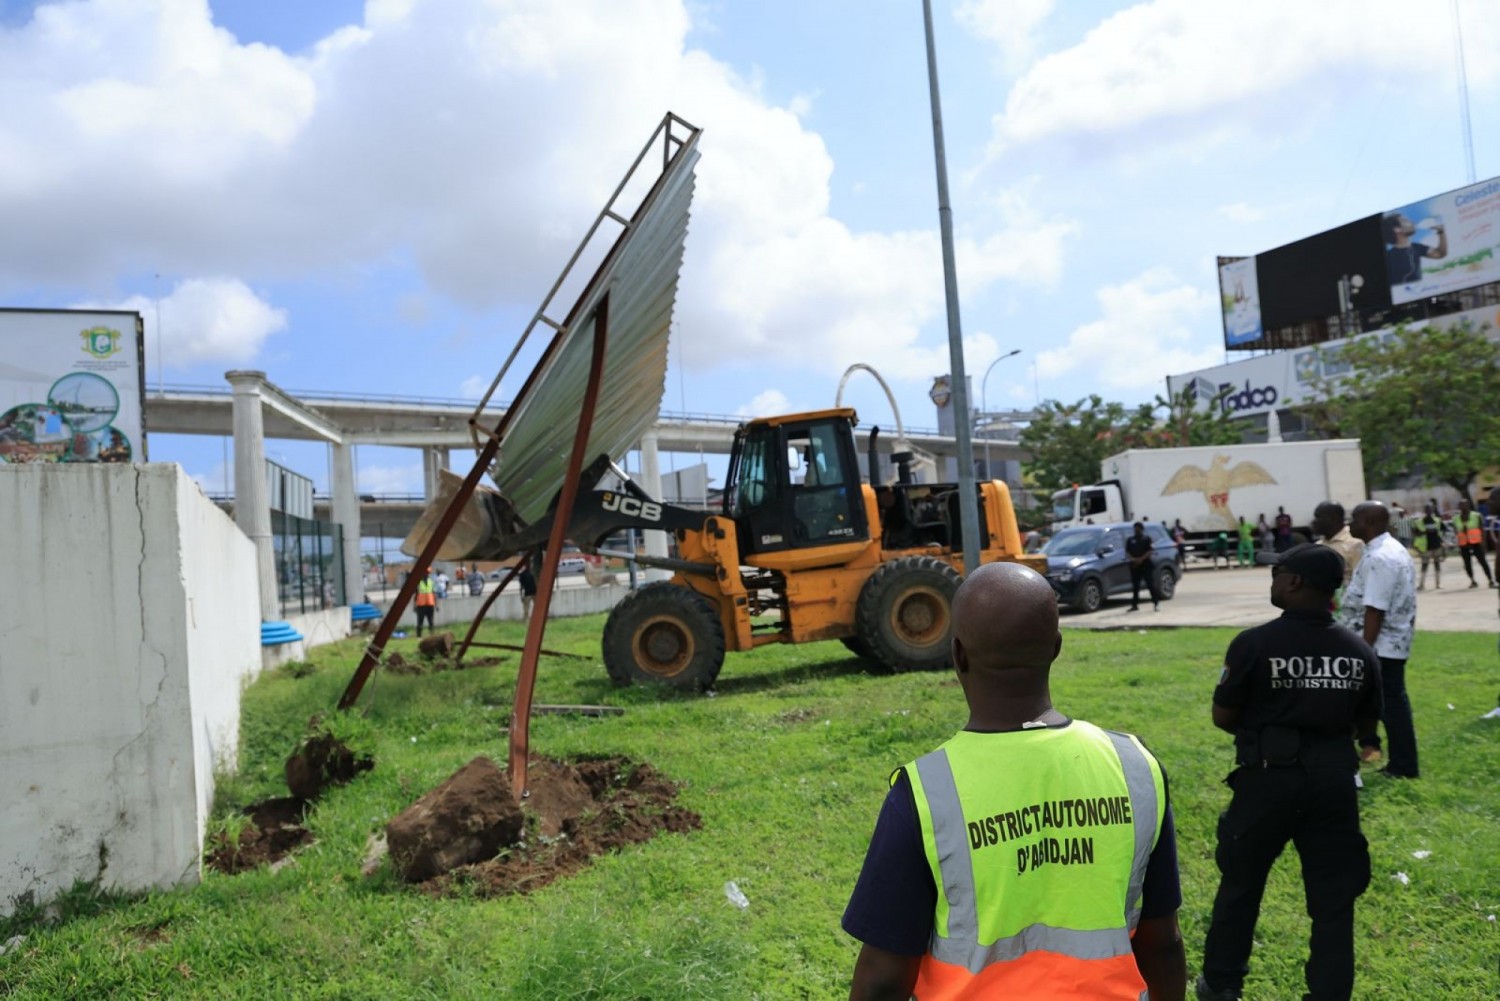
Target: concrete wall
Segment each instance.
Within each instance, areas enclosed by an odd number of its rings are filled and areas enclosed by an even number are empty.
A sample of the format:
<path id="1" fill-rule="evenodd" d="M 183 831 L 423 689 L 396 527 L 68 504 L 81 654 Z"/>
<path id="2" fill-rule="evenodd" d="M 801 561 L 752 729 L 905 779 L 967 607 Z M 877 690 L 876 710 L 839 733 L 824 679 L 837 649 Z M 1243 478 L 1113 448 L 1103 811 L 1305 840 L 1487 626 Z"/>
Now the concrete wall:
<path id="1" fill-rule="evenodd" d="M 619 582 L 598 587 L 563 585 L 554 590 L 549 609 L 549 618 L 569 617 L 608 611 L 628 593 L 628 587 L 623 583 L 625 575 L 622 571 L 618 576 Z M 439 602 L 434 618 L 437 624 L 466 626 L 472 621 L 480 606 L 496 585 L 491 582 L 482 596 L 459 595 L 451 585 L 447 598 Z M 521 617 L 520 591 L 513 581 L 489 609 L 486 619 L 519 621 Z M 416 621 L 414 608 L 409 605 L 398 622 L 402 628 L 413 629 Z M 383 612 L 388 611 L 395 594 L 393 590 L 389 596 L 375 599 L 372 603 Z"/>
<path id="2" fill-rule="evenodd" d="M 7 573 L 0 580 L 0 914 L 9 913 L 25 894 L 42 901 L 82 879 L 118 889 L 138 889 L 196 879 L 201 843 L 212 797 L 214 768 L 231 766 L 238 740 L 239 692 L 260 665 L 258 584 L 253 546 L 175 465 L 0 466 L 0 538 L 5 539 Z"/>

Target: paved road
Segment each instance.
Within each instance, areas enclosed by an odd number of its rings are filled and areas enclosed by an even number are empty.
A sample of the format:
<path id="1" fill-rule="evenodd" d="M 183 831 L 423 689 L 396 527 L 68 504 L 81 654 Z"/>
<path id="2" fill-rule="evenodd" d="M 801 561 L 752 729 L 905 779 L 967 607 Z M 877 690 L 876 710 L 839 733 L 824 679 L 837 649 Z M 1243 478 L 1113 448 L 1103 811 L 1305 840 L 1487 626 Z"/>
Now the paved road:
<path id="1" fill-rule="evenodd" d="M 1215 569 L 1190 564 L 1173 600 L 1163 603 L 1160 612 L 1153 612 L 1143 593 L 1141 611 L 1129 614 L 1129 594 L 1111 599 L 1100 611 L 1089 615 L 1065 610 L 1062 621 L 1064 627 L 1103 629 L 1197 626 L 1222 626 L 1245 627 L 1263 623 L 1278 614 L 1269 601 L 1270 567 Z M 1479 589 L 1469 589 L 1458 558 L 1445 561 L 1442 590 L 1431 588 L 1418 593 L 1418 630 L 1496 632 L 1500 627 L 1500 591 L 1485 587 L 1481 576 Z"/>

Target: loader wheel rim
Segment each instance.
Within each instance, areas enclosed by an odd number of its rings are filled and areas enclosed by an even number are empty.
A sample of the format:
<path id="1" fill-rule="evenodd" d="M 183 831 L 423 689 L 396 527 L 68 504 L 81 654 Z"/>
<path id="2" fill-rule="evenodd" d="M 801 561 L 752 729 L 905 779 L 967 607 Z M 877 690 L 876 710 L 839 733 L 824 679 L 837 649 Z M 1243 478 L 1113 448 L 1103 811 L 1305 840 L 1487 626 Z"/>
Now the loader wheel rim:
<path id="1" fill-rule="evenodd" d="M 937 590 L 926 587 L 915 587 L 901 594 L 891 607 L 890 626 L 893 633 L 906 643 L 919 648 L 941 643 L 948 633 L 950 614 L 948 601 Z"/>
<path id="2" fill-rule="evenodd" d="M 632 647 L 636 664 L 647 673 L 660 678 L 673 678 L 688 667 L 696 653 L 696 643 L 691 631 L 680 619 L 669 615 L 658 615 L 648 619 L 638 626 L 632 638 Z"/>

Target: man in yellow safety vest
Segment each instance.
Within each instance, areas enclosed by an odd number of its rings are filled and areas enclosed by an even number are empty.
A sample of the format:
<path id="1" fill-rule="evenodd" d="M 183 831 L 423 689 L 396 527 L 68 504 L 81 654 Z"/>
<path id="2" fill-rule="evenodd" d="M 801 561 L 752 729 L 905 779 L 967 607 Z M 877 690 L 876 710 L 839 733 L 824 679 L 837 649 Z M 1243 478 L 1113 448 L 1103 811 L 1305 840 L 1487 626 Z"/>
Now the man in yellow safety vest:
<path id="1" fill-rule="evenodd" d="M 1134 737 L 1068 718 L 1052 706 L 1048 678 L 1062 644 L 1055 593 L 1044 577 L 1016 563 L 980 566 L 959 588 L 952 603 L 952 656 L 969 709 L 968 723 L 953 739 L 894 772 L 860 876 L 843 919 L 844 930 L 863 943 L 853 973 L 851 999 L 1099 999 L 1181 1001 L 1186 991 L 1185 956 L 1176 917 L 1181 898 L 1172 817 L 1162 768 Z"/>
<path id="2" fill-rule="evenodd" d="M 418 585 L 415 598 L 416 634 L 419 638 L 422 634 L 422 626 L 425 620 L 429 633 L 435 632 L 435 626 L 434 622 L 437 599 L 436 588 L 429 568 Z"/>
<path id="3" fill-rule="evenodd" d="M 1470 580 L 1470 588 L 1477 588 L 1478 584 L 1473 572 L 1472 563 L 1476 560 L 1485 577 L 1490 588 L 1498 587 L 1488 565 L 1484 549 L 1484 537 L 1483 520 L 1468 498 L 1460 500 L 1458 515 L 1454 519 L 1459 551 L 1462 558 L 1465 571 Z"/>

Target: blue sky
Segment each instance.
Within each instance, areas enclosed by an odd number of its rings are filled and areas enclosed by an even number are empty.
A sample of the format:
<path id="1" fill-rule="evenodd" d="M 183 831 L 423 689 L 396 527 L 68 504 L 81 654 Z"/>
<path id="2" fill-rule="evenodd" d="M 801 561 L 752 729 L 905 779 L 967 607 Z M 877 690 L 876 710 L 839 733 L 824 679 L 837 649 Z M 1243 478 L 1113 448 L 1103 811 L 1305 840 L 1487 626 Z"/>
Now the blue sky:
<path id="1" fill-rule="evenodd" d="M 146 314 L 149 383 L 223 385 L 224 370 L 253 366 L 286 388 L 459 398 L 489 380 L 602 200 L 668 107 L 706 130 L 664 407 L 743 414 L 828 405 L 847 365 L 868 362 L 890 381 L 909 425 L 936 423 L 926 390 L 948 367 L 921 11 L 919 0 L 487 0 L 341 2 L 92 0 L 36 5 L 0 0 L 0 201 L 10 238 L 0 242 L 0 305 L 124 305 Z M 1041 0 L 934 0 L 968 369 L 979 405 L 981 375 L 1006 350 L 982 392 L 991 409 L 1091 394 L 1135 403 L 1163 390 L 1165 376 L 1223 361 L 1214 256 L 1259 251 L 1466 183 L 1451 5 L 1410 0 L 1148 0 L 1138 3 Z M 1477 177 L 1500 175 L 1500 27 L 1477 0 L 1460 0 Z M 370 448 L 359 456 L 362 490 L 420 490 L 417 455 Z M 150 458 L 178 461 L 213 489 L 223 480 L 220 440 L 158 436 Z M 271 454 L 326 484 L 321 447 L 272 442 Z M 855 378 L 847 396 L 866 419 L 889 424 L 889 407 L 871 380 Z"/>

